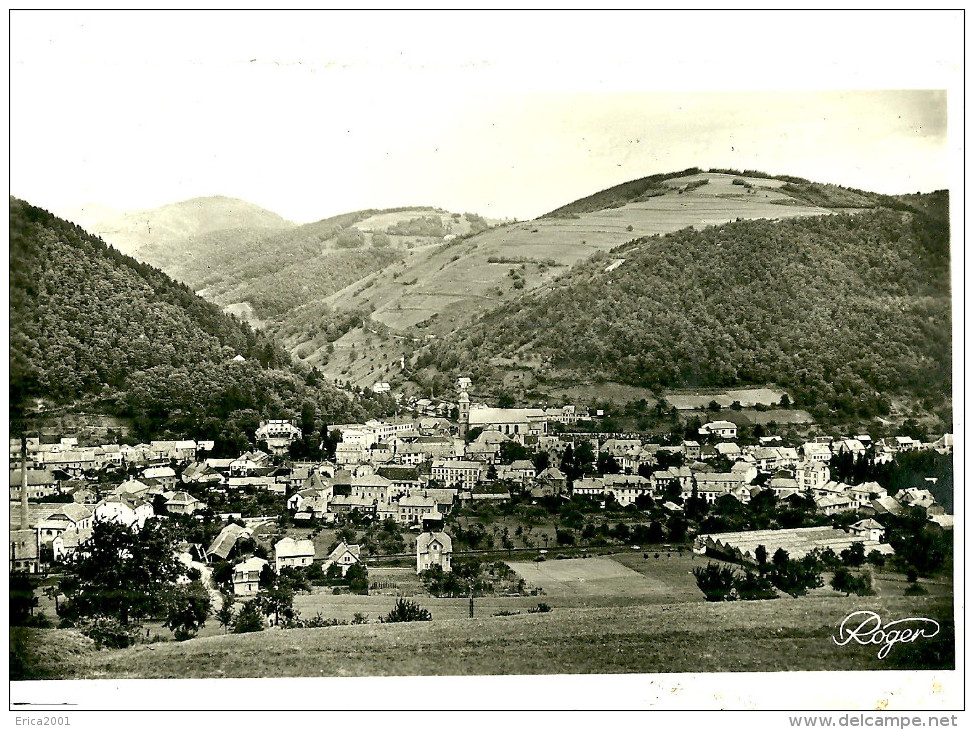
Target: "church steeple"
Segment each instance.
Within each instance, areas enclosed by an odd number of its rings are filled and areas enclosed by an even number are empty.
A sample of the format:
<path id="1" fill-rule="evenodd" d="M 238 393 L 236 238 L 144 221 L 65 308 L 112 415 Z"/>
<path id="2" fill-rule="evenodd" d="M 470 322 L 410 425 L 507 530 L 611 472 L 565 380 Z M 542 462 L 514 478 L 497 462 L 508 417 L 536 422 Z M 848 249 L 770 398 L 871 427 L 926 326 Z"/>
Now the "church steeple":
<path id="1" fill-rule="evenodd" d="M 462 376 L 458 381 L 459 396 L 458 400 L 459 406 L 459 437 L 465 438 L 469 429 L 470 405 L 470 399 L 466 389 L 468 388 L 471 383 L 470 379 Z"/>

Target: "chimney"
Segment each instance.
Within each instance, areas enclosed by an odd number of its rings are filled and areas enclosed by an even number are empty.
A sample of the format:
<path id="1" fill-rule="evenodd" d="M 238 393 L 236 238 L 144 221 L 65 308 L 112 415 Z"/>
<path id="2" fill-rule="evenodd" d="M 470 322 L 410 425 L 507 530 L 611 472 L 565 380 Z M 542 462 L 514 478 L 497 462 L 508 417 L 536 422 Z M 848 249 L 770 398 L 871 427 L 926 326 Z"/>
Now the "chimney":
<path id="1" fill-rule="evenodd" d="M 27 453 L 26 430 L 21 435 L 21 490 L 20 519 L 21 529 L 29 529 L 28 489 L 27 482 L 26 461 Z"/>

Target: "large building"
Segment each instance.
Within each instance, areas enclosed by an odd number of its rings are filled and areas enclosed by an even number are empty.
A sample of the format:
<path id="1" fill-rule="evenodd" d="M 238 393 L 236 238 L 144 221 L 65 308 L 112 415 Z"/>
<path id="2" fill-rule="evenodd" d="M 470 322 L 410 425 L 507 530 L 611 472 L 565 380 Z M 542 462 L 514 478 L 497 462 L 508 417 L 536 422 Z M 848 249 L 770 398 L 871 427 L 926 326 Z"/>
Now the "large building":
<path id="1" fill-rule="evenodd" d="M 525 437 L 530 436 L 538 437 L 547 435 L 547 417 L 544 410 L 529 408 L 494 408 L 483 406 L 470 407 L 469 416 L 469 429 L 494 430 L 523 442 Z"/>

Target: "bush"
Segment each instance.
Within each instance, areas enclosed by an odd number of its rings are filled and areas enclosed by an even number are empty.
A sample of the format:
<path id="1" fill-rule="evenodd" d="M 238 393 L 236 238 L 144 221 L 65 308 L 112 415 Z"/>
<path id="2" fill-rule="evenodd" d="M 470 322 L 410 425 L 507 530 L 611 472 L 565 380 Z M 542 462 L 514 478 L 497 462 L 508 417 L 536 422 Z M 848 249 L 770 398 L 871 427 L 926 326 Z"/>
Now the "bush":
<path id="1" fill-rule="evenodd" d="M 693 569 L 693 574 L 696 580 L 698 588 L 702 591 L 707 601 L 715 602 L 736 600 L 735 590 L 736 572 L 730 567 L 708 562 L 707 567 L 697 567 Z"/>
<path id="2" fill-rule="evenodd" d="M 904 592 L 904 596 L 914 596 L 925 595 L 929 592 L 921 584 L 917 583 L 910 583 L 907 587 Z"/>
<path id="3" fill-rule="evenodd" d="M 736 579 L 735 584 L 735 589 L 738 596 L 741 600 L 766 600 L 777 599 L 778 595 L 775 590 L 769 578 L 758 573 L 747 571 Z"/>
<path id="4" fill-rule="evenodd" d="M 529 613 L 546 613 L 552 610 L 550 606 L 546 603 L 541 602 L 543 603 L 539 603 L 537 607 L 529 610 Z"/>
<path id="5" fill-rule="evenodd" d="M 859 596 L 873 595 L 871 574 L 867 573 L 859 574 L 855 574 L 843 567 L 836 570 L 830 583 L 831 587 L 838 592 L 842 592 L 847 596 L 853 593 Z"/>
<path id="6" fill-rule="evenodd" d="M 142 627 L 138 624 L 124 624 L 114 617 L 97 616 L 92 618 L 83 619 L 78 622 L 77 626 L 82 634 L 93 640 L 98 648 L 119 649 L 128 647 L 136 643 L 141 636 Z"/>
<path id="7" fill-rule="evenodd" d="M 389 623 L 425 621 L 431 621 L 432 617 L 430 612 L 411 600 L 400 598 L 397 602 L 395 608 L 385 617 L 384 622 Z"/>

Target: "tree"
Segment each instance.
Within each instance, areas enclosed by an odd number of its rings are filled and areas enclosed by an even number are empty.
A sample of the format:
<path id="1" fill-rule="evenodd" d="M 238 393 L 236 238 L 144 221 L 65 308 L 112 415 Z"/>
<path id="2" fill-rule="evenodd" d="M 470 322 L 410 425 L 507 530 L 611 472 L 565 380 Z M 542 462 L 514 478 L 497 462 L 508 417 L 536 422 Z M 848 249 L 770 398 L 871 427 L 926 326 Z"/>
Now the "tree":
<path id="1" fill-rule="evenodd" d="M 9 582 L 10 625 L 26 625 L 33 615 L 34 608 L 38 606 L 40 600 L 35 596 L 31 579 L 28 573 L 20 571 L 12 571 L 9 575 Z"/>
<path id="2" fill-rule="evenodd" d="M 115 617 L 125 625 L 132 619 L 140 620 L 155 614 L 175 588 L 177 578 L 186 572 L 185 566 L 175 558 L 174 542 L 164 522 L 150 519 L 140 531 L 116 522 L 96 521 L 89 541 L 67 568 L 69 574 L 60 585 L 68 601 L 62 607 L 62 614 L 69 618 L 100 616 Z"/>
<path id="3" fill-rule="evenodd" d="M 167 603 L 167 610 L 166 619 L 163 625 L 171 630 L 178 641 L 190 638 L 195 635 L 204 624 L 211 611 L 211 601 L 209 593 L 204 585 L 198 580 L 177 587 L 169 596 Z"/>
<path id="4" fill-rule="evenodd" d="M 736 577 L 736 573 L 731 567 L 709 562 L 705 567 L 697 566 L 692 572 L 696 580 L 698 588 L 702 591 L 707 601 L 711 602 L 730 601 L 735 600 L 734 588 Z"/>
<path id="5" fill-rule="evenodd" d="M 432 617 L 429 611 L 419 606 L 416 602 L 403 598 L 399 598 L 393 610 L 385 617 L 384 622 L 389 623 L 425 621 L 431 621 Z"/>
<path id="6" fill-rule="evenodd" d="M 767 563 L 768 555 L 766 547 L 762 544 L 759 544 L 755 550 L 754 554 L 758 567 L 759 571 L 764 572 L 767 567 Z"/>
<path id="7" fill-rule="evenodd" d="M 617 474 L 621 472 L 621 468 L 613 456 L 607 453 L 599 453 L 598 460 L 597 469 L 600 474 Z"/>
<path id="8" fill-rule="evenodd" d="M 269 589 L 277 583 L 278 576 L 268 563 L 262 566 L 258 579 L 258 585 L 259 589 L 264 590 Z"/>
<path id="9" fill-rule="evenodd" d="M 848 570 L 848 568 L 843 567 L 836 570 L 830 582 L 831 587 L 838 592 L 842 592 L 847 596 L 854 592 L 857 596 L 873 595 L 872 581 L 870 573 L 855 574 Z"/>
<path id="10" fill-rule="evenodd" d="M 233 622 L 233 633 L 237 634 L 263 631 L 265 627 L 266 622 L 259 603 L 256 599 L 245 602 Z"/>
<path id="11" fill-rule="evenodd" d="M 235 618 L 234 601 L 233 597 L 228 593 L 222 593 L 222 603 L 221 608 L 215 614 L 220 626 L 226 634 L 228 628 L 232 626 Z"/>
<path id="12" fill-rule="evenodd" d="M 290 624 L 297 616 L 293 606 L 294 592 L 290 586 L 276 584 L 267 589 L 260 591 L 255 600 L 264 616 L 274 615 L 274 625 L 280 625 L 282 616 L 286 625 Z"/>
<path id="13" fill-rule="evenodd" d="M 844 564 L 851 567 L 859 567 L 863 565 L 866 560 L 864 544 L 861 542 L 855 542 L 848 548 L 841 551 L 840 556 Z"/>

